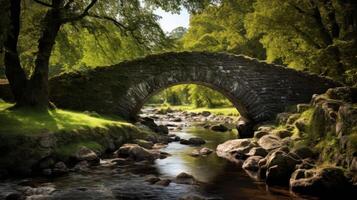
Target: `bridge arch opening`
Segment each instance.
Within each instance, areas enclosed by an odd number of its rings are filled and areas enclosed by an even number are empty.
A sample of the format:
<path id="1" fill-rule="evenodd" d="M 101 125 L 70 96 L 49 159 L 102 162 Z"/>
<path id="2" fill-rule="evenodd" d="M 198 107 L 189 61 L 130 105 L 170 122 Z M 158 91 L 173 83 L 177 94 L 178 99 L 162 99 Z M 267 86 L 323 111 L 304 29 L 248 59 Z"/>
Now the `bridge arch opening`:
<path id="1" fill-rule="evenodd" d="M 193 81 L 189 82 L 181 82 L 170 84 L 164 87 L 159 88 L 145 96 L 134 108 L 136 116 L 139 114 L 142 108 L 148 105 L 157 105 L 155 106 L 164 105 L 167 107 L 175 107 L 179 109 L 181 108 L 184 110 L 188 108 L 201 111 L 213 109 L 213 110 L 217 109 L 218 114 L 220 109 L 223 109 L 229 113 L 242 117 L 250 121 L 247 110 L 241 102 L 231 94 L 227 91 L 221 88 L 209 83 Z"/>

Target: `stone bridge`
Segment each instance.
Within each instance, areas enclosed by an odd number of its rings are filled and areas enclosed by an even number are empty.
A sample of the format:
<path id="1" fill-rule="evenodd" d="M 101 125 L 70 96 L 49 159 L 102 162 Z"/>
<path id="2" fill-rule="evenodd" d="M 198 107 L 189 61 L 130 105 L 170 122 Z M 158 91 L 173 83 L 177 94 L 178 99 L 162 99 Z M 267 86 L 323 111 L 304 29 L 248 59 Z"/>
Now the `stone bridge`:
<path id="1" fill-rule="evenodd" d="M 192 52 L 183 52 L 181 53 L 167 53 L 149 56 L 139 59 L 120 63 L 116 65 L 105 67 L 99 67 L 86 72 L 71 73 L 65 74 L 52 78 L 50 85 L 51 100 L 60 108 L 95 111 L 100 113 L 117 114 L 126 119 L 134 119 L 147 99 L 161 90 L 174 85 L 191 83 L 203 85 L 218 91 L 225 95 L 245 118 L 258 122 L 271 119 L 278 113 L 284 110 L 287 106 L 299 103 L 309 102 L 313 94 L 325 92 L 329 88 L 338 85 L 329 79 L 297 71 L 281 66 L 270 64 L 242 56 L 220 53 Z"/>

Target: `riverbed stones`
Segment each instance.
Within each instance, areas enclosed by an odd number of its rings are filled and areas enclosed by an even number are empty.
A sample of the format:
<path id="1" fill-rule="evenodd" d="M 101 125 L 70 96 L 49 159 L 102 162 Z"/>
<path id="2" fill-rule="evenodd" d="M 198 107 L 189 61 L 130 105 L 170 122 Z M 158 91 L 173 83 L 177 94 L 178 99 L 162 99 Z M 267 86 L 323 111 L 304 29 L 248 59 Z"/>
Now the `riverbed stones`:
<path id="1" fill-rule="evenodd" d="M 157 151 L 153 150 L 151 151 L 140 146 L 136 144 L 125 144 L 116 151 L 115 153 L 118 157 L 129 158 L 135 161 L 142 161 L 146 160 L 149 161 L 153 161 L 156 159 L 160 158 L 160 153 Z"/>
<path id="2" fill-rule="evenodd" d="M 192 138 L 191 138 L 188 140 L 190 144 L 190 145 L 194 145 L 197 146 L 205 144 L 207 142 L 203 139 L 198 137 L 194 137 Z"/>
<path id="3" fill-rule="evenodd" d="M 165 186 L 163 187 L 169 186 L 169 185 L 172 181 L 169 179 L 162 179 L 158 181 L 154 184 L 156 185 Z"/>
<path id="4" fill-rule="evenodd" d="M 75 158 L 79 161 L 86 161 L 91 164 L 98 164 L 100 160 L 96 153 L 90 149 L 84 146 L 83 146 L 79 148 L 75 154 Z"/>
<path id="5" fill-rule="evenodd" d="M 316 156 L 316 155 L 311 148 L 307 147 L 303 146 L 305 147 L 301 147 L 293 149 L 292 152 L 293 153 L 300 157 L 302 159 L 311 158 L 315 158 Z"/>
<path id="6" fill-rule="evenodd" d="M 221 124 L 212 126 L 211 127 L 210 129 L 213 131 L 220 132 L 225 132 L 229 130 L 225 125 Z"/>
<path id="7" fill-rule="evenodd" d="M 253 147 L 248 153 L 247 155 L 250 156 L 259 156 L 264 157 L 268 154 L 267 150 L 263 149 L 265 148 L 259 147 Z"/>
<path id="8" fill-rule="evenodd" d="M 252 156 L 248 158 L 247 158 L 244 162 L 242 166 L 243 169 L 251 171 L 257 171 L 259 170 L 259 166 L 258 164 L 261 159 L 263 159 L 263 157 L 261 156 Z"/>
<path id="9" fill-rule="evenodd" d="M 263 148 L 269 151 L 280 147 L 282 144 L 281 139 L 277 136 L 270 134 L 271 135 L 266 135 L 262 137 L 258 140 L 258 144 Z"/>
<path id="10" fill-rule="evenodd" d="M 68 169 L 66 164 L 63 162 L 57 162 L 54 166 L 53 170 L 52 171 L 53 175 L 56 176 L 60 176 L 65 174 L 69 172 L 69 169 Z"/>
<path id="11" fill-rule="evenodd" d="M 203 147 L 203 148 L 199 150 L 200 155 L 208 155 L 212 153 L 214 151 L 212 149 L 205 147 Z"/>
<path id="12" fill-rule="evenodd" d="M 269 134 L 269 132 L 263 131 L 255 131 L 254 134 L 254 138 L 257 138 L 258 139 L 264 136 Z"/>

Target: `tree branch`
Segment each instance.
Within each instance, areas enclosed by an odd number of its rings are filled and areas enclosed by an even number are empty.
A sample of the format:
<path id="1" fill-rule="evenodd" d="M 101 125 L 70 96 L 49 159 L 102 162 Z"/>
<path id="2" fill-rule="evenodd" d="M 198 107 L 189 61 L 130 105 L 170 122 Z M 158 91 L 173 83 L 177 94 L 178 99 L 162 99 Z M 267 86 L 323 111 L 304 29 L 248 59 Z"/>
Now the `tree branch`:
<path id="1" fill-rule="evenodd" d="M 101 16 L 94 14 L 88 14 L 89 17 L 97 18 L 98 19 L 105 20 L 111 22 L 116 26 L 123 31 L 125 30 L 129 30 L 128 26 L 127 28 L 126 26 L 115 19 L 111 17 L 107 16 Z"/>
<path id="2" fill-rule="evenodd" d="M 97 0 L 92 0 L 90 3 L 84 10 L 80 15 L 74 17 L 68 18 L 66 18 L 62 20 L 63 22 L 64 23 L 74 21 L 81 19 L 86 16 L 87 16 L 89 11 L 97 2 Z M 70 0 L 69 4 L 71 2 Z"/>
<path id="3" fill-rule="evenodd" d="M 35 2 L 39 4 L 47 7 L 51 7 L 52 9 L 53 6 L 51 4 L 43 2 L 44 1 L 36 0 L 32 0 Z"/>

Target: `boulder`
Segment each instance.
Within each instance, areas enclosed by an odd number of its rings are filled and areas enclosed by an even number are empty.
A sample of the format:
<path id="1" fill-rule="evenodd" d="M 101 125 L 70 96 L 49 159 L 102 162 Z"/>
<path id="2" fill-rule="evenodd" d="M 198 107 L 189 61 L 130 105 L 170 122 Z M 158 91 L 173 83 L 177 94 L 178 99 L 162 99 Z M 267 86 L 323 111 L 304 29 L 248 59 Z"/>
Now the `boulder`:
<path id="1" fill-rule="evenodd" d="M 169 132 L 169 131 L 168 127 L 163 125 L 159 125 L 155 130 L 155 132 L 160 133 L 158 134 L 163 134 L 167 135 Z"/>
<path id="2" fill-rule="evenodd" d="M 236 127 L 240 138 L 252 138 L 254 136 L 253 123 L 250 122 L 244 119 L 240 118 L 238 122 L 237 123 Z"/>
<path id="3" fill-rule="evenodd" d="M 292 150 L 292 153 L 296 154 L 298 156 L 302 159 L 311 158 L 315 158 L 316 156 L 316 155 L 311 148 L 307 147 L 298 147 L 300 148 L 296 148 Z"/>
<path id="4" fill-rule="evenodd" d="M 145 180 L 147 182 L 151 184 L 155 184 L 157 182 L 161 180 L 161 179 L 155 176 L 151 175 L 150 175 L 146 177 Z"/>
<path id="5" fill-rule="evenodd" d="M 280 151 L 276 151 L 268 155 L 268 156 L 266 164 L 266 183 L 269 185 L 288 185 L 291 174 L 294 172 L 296 164 L 300 163 L 301 162 L 289 156 L 286 152 Z"/>
<path id="6" fill-rule="evenodd" d="M 116 151 L 115 153 L 118 157 L 129 158 L 135 161 L 142 161 L 146 160 L 149 161 L 153 161 L 156 159 L 160 158 L 160 152 L 153 150 L 151 150 L 151 151 L 140 146 L 136 144 L 125 144 Z"/>
<path id="7" fill-rule="evenodd" d="M 269 151 L 280 147 L 282 144 L 281 140 L 278 136 L 272 135 L 265 135 L 258 140 L 258 144 L 263 148 Z"/>
<path id="8" fill-rule="evenodd" d="M 323 197 L 331 197 L 331 195 L 335 196 L 348 195 L 348 192 L 352 190 L 351 184 L 349 182 L 347 178 L 346 178 L 342 169 L 330 167 L 331 168 L 315 169 L 306 170 L 304 169 L 299 169 L 294 172 L 291 177 L 290 182 L 290 189 L 294 192 L 304 194 L 317 195 Z"/>
<path id="9" fill-rule="evenodd" d="M 263 159 L 263 157 L 259 156 L 252 156 L 250 157 L 244 161 L 242 168 L 246 170 L 253 171 L 257 171 L 259 170 L 259 166 L 258 164 L 261 159 Z"/>
<path id="10" fill-rule="evenodd" d="M 189 140 L 185 139 L 180 139 L 180 144 L 187 145 L 191 144 L 190 143 Z"/>
<path id="11" fill-rule="evenodd" d="M 248 157 L 247 155 L 252 148 L 258 146 L 249 139 L 236 139 L 234 140 L 229 140 L 224 143 L 217 146 L 216 152 L 219 157 L 222 157 L 234 162 L 241 163 L 239 160 L 243 160 L 247 158 Z"/>
<path id="12" fill-rule="evenodd" d="M 79 161 L 86 161 L 91 164 L 99 164 L 100 160 L 96 153 L 90 149 L 84 146 L 83 146 L 79 148 L 75 154 L 75 158 Z"/>
<path id="13" fill-rule="evenodd" d="M 197 182 L 193 176 L 184 172 L 181 173 L 176 176 L 175 182 L 179 184 L 187 184 L 192 185 L 197 183 Z"/>
<path id="14" fill-rule="evenodd" d="M 211 112 L 207 111 L 203 111 L 201 114 L 202 116 L 207 117 L 211 115 Z"/>
<path id="15" fill-rule="evenodd" d="M 205 147 L 199 150 L 200 155 L 208 155 L 212 153 L 214 151 L 212 149 Z"/>
<path id="16" fill-rule="evenodd" d="M 225 132 L 229 130 L 227 127 L 222 124 L 217 125 L 211 126 L 211 128 L 209 128 L 213 131 L 220 132 Z"/>

